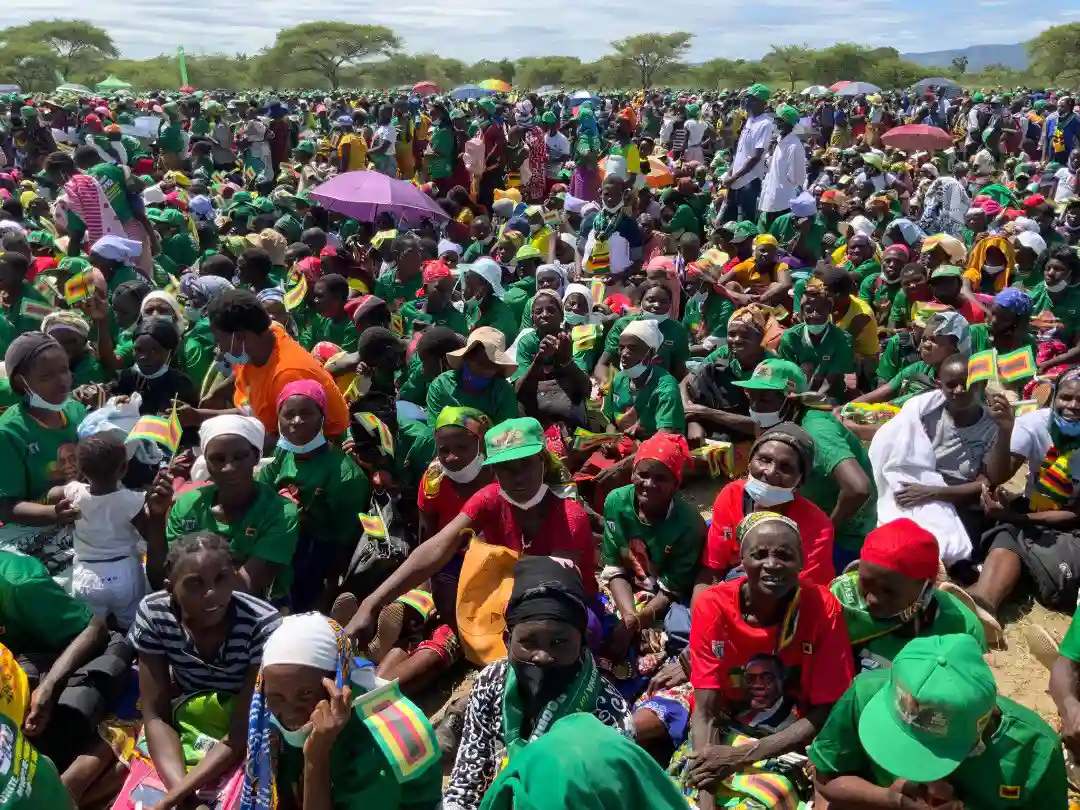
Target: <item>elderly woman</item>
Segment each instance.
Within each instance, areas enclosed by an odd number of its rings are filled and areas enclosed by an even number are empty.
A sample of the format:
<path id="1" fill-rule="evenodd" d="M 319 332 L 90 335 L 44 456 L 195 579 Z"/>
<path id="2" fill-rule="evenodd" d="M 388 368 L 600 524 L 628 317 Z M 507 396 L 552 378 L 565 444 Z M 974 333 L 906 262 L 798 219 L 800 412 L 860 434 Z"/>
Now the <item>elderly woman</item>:
<path id="1" fill-rule="evenodd" d="M 712 508 L 712 516 L 695 593 L 724 580 L 740 563 L 739 549 L 736 539 L 737 528 L 746 516 L 762 510 L 785 515 L 798 524 L 803 545 L 804 566 L 799 581 L 808 584 L 827 586 L 835 576 L 833 549 L 835 530 L 827 515 L 820 508 L 796 491 L 813 471 L 815 451 L 814 442 L 806 431 L 789 421 L 768 429 L 758 437 L 750 451 L 747 478 L 728 483 L 717 495 Z"/>
<path id="2" fill-rule="evenodd" d="M 484 326 L 492 327 L 502 333 L 506 344 L 512 343 L 519 330 L 519 320 L 514 316 L 513 311 L 503 300 L 506 294 L 502 284 L 502 269 L 493 259 L 482 257 L 473 263 L 465 266 L 463 281 L 466 311 L 467 325 L 470 332 L 479 327 Z"/>
<path id="3" fill-rule="evenodd" d="M 36 557 L 47 566 L 53 575 L 70 568 L 72 557 L 70 537 L 62 536 L 61 527 L 74 522 L 79 514 L 66 499 L 52 505 L 42 502 L 50 489 L 75 480 L 77 474 L 75 460 L 78 426 L 86 414 L 85 407 L 71 398 L 72 377 L 67 353 L 58 341 L 42 332 L 29 332 L 15 339 L 7 349 L 4 360 L 12 392 L 20 399 L 0 416 L 0 499 L 0 548 L 21 551 Z"/>
<path id="4" fill-rule="evenodd" d="M 281 597 L 288 593 L 293 574 L 291 566 L 298 538 L 298 510 L 295 503 L 279 494 L 273 486 L 255 480 L 253 473 L 260 458 L 265 432 L 260 420 L 241 415 L 222 415 L 205 420 L 199 428 L 200 447 L 209 482 L 178 495 L 170 512 L 164 533 L 157 531 L 153 539 L 148 538 L 147 571 L 152 584 L 163 580 L 167 548 L 185 535 L 198 530 L 215 532 L 226 537 L 239 565 L 239 588 L 248 593 Z"/>
<path id="5" fill-rule="evenodd" d="M 379 701 L 382 707 L 369 712 L 364 695 L 378 685 L 371 668 L 358 658 L 345 634 L 337 624 L 316 612 L 286 617 L 266 641 L 262 651 L 262 665 L 253 700 L 247 734 L 248 750 L 241 806 L 255 810 L 271 810 L 275 797 L 281 806 L 343 810 L 364 806 L 401 810 L 433 810 L 439 805 L 441 788 L 438 749 L 431 743 L 433 735 L 422 712 L 400 695 Z M 387 720 L 404 713 L 420 726 L 404 732 L 394 724 L 394 740 L 408 751 L 409 761 L 401 764 L 390 757 L 384 744 Z"/>
<path id="6" fill-rule="evenodd" d="M 988 236 L 981 239 L 971 248 L 963 275 L 966 290 L 974 293 L 993 294 L 1001 291 L 1009 286 L 1016 269 L 1015 249 L 1011 241 L 1005 236 Z"/>
<path id="7" fill-rule="evenodd" d="M 927 187 L 923 196 L 922 212 L 917 224 L 924 232 L 931 235 L 942 234 L 957 238 L 962 236 L 965 225 L 966 214 L 971 206 L 971 199 L 963 183 L 948 175 L 934 178 Z"/>
<path id="8" fill-rule="evenodd" d="M 727 325 L 727 342 L 710 353 L 696 372 L 684 378 L 679 387 L 687 422 L 687 437 L 692 445 L 700 444 L 704 438 L 731 435 L 750 437 L 754 435 L 756 425 L 750 415 L 748 401 L 742 389 L 733 383 L 749 379 L 760 362 L 777 355 L 764 347 L 768 316 L 762 308 L 752 305 L 734 311 Z"/>
<path id="9" fill-rule="evenodd" d="M 538 291 L 545 290 L 554 292 L 561 302 L 568 282 L 567 268 L 557 263 L 542 264 L 537 267 L 533 276 L 527 276 L 515 284 L 524 284 L 527 280 L 532 282 L 534 288 L 530 290 L 524 290 L 528 295 L 521 310 L 521 332 L 532 326 L 531 319 L 533 298 Z M 510 303 L 511 290 L 508 290 L 507 302 Z"/>
<path id="10" fill-rule="evenodd" d="M 355 514 L 367 511 L 370 492 L 368 477 L 355 461 L 335 444 L 328 441 L 324 432 L 327 404 L 325 390 L 313 380 L 298 380 L 285 385 L 278 398 L 278 441 L 272 460 L 258 471 L 255 480 L 296 501 L 299 522 L 292 604 L 295 610 L 302 611 L 314 606 L 328 611 L 339 572 L 345 569 L 361 533 Z"/>
<path id="11" fill-rule="evenodd" d="M 974 637 L 984 652 L 988 651 L 982 625 L 971 611 L 955 596 L 935 587 L 939 569 L 938 543 L 934 536 L 908 518 L 900 518 L 880 526 L 869 533 L 863 545 L 858 566 L 842 574 L 831 583 L 830 589 L 841 605 L 857 672 L 890 667 L 893 659 L 911 639 L 924 636 L 960 633 Z"/>
<path id="12" fill-rule="evenodd" d="M 250 705 L 256 685 L 263 646 L 280 621 L 279 613 L 269 604 L 235 587 L 239 584 L 228 539 L 205 531 L 185 535 L 174 543 L 163 565 L 164 589 L 148 595 L 141 602 L 129 637 L 138 655 L 139 688 L 145 749 L 167 791 L 159 806 L 177 807 L 194 798 L 195 794 L 243 761 Z M 206 720 L 209 698 L 223 721 L 223 728 L 199 728 L 199 716 Z M 202 713 L 195 712 L 197 701 L 205 706 Z M 204 747 L 207 738 L 215 742 L 208 750 Z"/>
<path id="13" fill-rule="evenodd" d="M 462 406 L 476 408 L 489 416 L 494 424 L 514 417 L 517 413 L 517 403 L 513 386 L 505 379 L 516 370 L 517 364 L 506 351 L 502 333 L 491 327 L 481 327 L 471 332 L 466 347 L 446 353 L 446 361 L 451 368 L 433 379 L 428 386 L 426 397 L 426 408 L 429 415 L 438 415 L 446 406 Z"/>
<path id="14" fill-rule="evenodd" d="M 588 619 L 587 594 L 577 571 L 546 557 L 526 557 L 514 566 L 514 583 L 506 610 L 508 656 L 487 666 L 475 680 L 465 717 L 462 739 L 444 798 L 445 810 L 478 810 L 500 769 L 543 736 L 562 718 L 578 712 L 589 713 L 632 739 L 634 729 L 626 702 L 601 674 L 585 640 Z"/>
<path id="15" fill-rule="evenodd" d="M 204 384 L 216 358 L 214 337 L 206 314 L 208 305 L 221 294 L 234 286 L 228 280 L 215 276 L 199 276 L 188 274 L 181 279 L 180 295 L 185 304 L 185 314 L 189 323 L 182 342 L 182 367 L 197 388 L 202 392 Z"/>
<path id="16" fill-rule="evenodd" d="M 605 326 L 602 315 L 595 310 L 595 303 L 590 289 L 582 284 L 575 283 L 567 285 L 562 295 L 562 300 L 564 323 L 569 330 L 572 342 L 572 355 L 574 364 L 587 373 L 591 373 L 596 366 L 603 351 Z"/>
<path id="17" fill-rule="evenodd" d="M 785 807 L 795 800 L 795 787 L 776 758 L 788 752 L 801 752 L 822 727 L 834 703 L 844 694 L 853 676 L 853 663 L 840 605 L 824 586 L 799 583 L 804 557 L 799 528 L 790 518 L 768 511 L 749 514 L 738 527 L 736 538 L 745 576 L 717 584 L 698 594 L 692 609 L 690 645 L 691 677 L 695 699 L 690 742 L 676 754 L 673 765 L 683 772 L 684 785 L 697 792 L 698 806 L 723 805 L 728 798 L 755 801 L 769 808 Z"/>
<path id="18" fill-rule="evenodd" d="M 603 354 L 594 371 L 594 376 L 601 381 L 607 378 L 610 364 L 620 355 L 620 337 L 631 324 L 638 322 L 652 322 L 663 338 L 651 363 L 658 364 L 679 381 L 686 375 L 686 364 L 690 350 L 690 336 L 686 327 L 678 320 L 670 316 L 672 298 L 667 280 L 656 279 L 648 281 L 640 287 L 640 313 L 619 318 L 612 326 L 605 340 Z"/>

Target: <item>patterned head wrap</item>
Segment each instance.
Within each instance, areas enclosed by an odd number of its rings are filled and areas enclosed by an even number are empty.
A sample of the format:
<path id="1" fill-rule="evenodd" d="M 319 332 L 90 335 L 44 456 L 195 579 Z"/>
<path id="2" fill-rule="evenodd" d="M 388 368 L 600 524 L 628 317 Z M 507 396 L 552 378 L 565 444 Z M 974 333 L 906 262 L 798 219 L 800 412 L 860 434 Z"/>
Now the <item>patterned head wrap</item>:
<path id="1" fill-rule="evenodd" d="M 1013 287 L 1007 287 L 995 295 L 993 303 L 1011 311 L 1018 317 L 1022 318 L 1031 314 L 1033 305 L 1031 297 L 1023 290 Z"/>
<path id="2" fill-rule="evenodd" d="M 463 428 L 481 439 L 492 425 L 490 418 L 485 414 L 477 409 L 469 407 L 447 406 L 440 412 L 435 425 L 435 430 L 449 426 L 454 426 Z"/>
<path id="3" fill-rule="evenodd" d="M 736 529 L 736 537 L 741 547 L 751 531 L 766 523 L 773 522 L 779 522 L 791 528 L 799 540 L 801 550 L 801 535 L 797 524 L 789 518 L 778 513 L 769 511 L 757 511 L 747 515 L 741 520 Z"/>
<path id="4" fill-rule="evenodd" d="M 747 325 L 756 331 L 764 338 L 767 328 L 768 314 L 759 306 L 751 303 L 750 305 L 736 309 L 729 318 L 728 325 L 735 323 L 739 323 Z"/>

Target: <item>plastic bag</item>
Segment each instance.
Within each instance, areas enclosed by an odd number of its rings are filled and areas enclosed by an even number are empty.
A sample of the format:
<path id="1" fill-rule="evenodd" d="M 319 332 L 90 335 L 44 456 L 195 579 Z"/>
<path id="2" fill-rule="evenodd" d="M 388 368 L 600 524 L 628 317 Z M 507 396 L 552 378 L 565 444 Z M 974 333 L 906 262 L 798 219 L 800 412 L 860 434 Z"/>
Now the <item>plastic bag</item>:
<path id="1" fill-rule="evenodd" d="M 88 414 L 79 425 L 77 431 L 78 437 L 82 439 L 100 432 L 109 430 L 117 432 L 126 443 L 128 459 L 136 458 L 140 462 L 151 465 L 159 464 L 164 458 L 164 451 L 153 442 L 142 440 L 126 441 L 128 434 L 140 418 L 141 398 L 140 393 L 132 393 L 121 403 L 121 397 L 112 397 L 100 408 Z"/>

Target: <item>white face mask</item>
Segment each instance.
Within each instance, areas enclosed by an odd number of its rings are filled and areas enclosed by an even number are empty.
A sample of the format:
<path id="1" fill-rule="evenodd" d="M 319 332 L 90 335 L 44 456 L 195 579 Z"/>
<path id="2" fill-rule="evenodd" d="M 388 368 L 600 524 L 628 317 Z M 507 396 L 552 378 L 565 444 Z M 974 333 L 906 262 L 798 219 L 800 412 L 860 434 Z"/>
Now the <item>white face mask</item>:
<path id="1" fill-rule="evenodd" d="M 311 722 L 307 723 L 299 729 L 295 730 L 286 729 L 274 715 L 270 713 L 269 718 L 270 722 L 275 726 L 281 735 L 284 742 L 291 747 L 296 748 L 302 748 L 310 735 L 313 727 Z"/>
<path id="2" fill-rule="evenodd" d="M 745 491 L 758 506 L 769 507 L 791 502 L 794 498 L 793 490 L 772 485 L 748 475 Z"/>
<path id="3" fill-rule="evenodd" d="M 502 498 L 512 505 L 517 507 L 523 510 L 527 510 L 539 504 L 547 494 L 549 487 L 546 483 L 542 483 L 534 496 L 525 502 L 520 502 L 514 499 L 500 488 L 499 492 Z"/>
<path id="4" fill-rule="evenodd" d="M 779 411 L 775 412 L 760 412 L 750 409 L 749 414 L 750 418 L 759 426 L 763 428 L 768 428 L 780 424 L 781 420 Z"/>
<path id="5" fill-rule="evenodd" d="M 981 271 L 989 275 L 997 275 L 1003 272 L 1005 269 L 1005 265 L 998 265 L 984 264 Z"/>
<path id="6" fill-rule="evenodd" d="M 30 407 L 46 410 L 53 412 L 59 412 L 63 411 L 71 396 L 65 397 L 64 401 L 58 404 L 47 401 L 31 389 L 27 384 L 26 389 L 30 395 L 28 403 Z"/>
<path id="7" fill-rule="evenodd" d="M 444 474 L 451 480 L 457 483 L 470 483 L 478 476 L 484 464 L 485 458 L 482 453 L 477 453 L 476 457 L 468 464 L 460 470 L 454 471 L 443 465 L 442 469 Z"/>
<path id="8" fill-rule="evenodd" d="M 564 322 L 567 324 L 572 326 L 585 324 L 588 316 L 569 311 L 565 311 L 564 314 Z"/>
<path id="9" fill-rule="evenodd" d="M 1058 282 L 1052 285 L 1044 282 L 1047 291 L 1055 293 L 1065 290 L 1068 286 L 1068 282 L 1067 279 Z"/>

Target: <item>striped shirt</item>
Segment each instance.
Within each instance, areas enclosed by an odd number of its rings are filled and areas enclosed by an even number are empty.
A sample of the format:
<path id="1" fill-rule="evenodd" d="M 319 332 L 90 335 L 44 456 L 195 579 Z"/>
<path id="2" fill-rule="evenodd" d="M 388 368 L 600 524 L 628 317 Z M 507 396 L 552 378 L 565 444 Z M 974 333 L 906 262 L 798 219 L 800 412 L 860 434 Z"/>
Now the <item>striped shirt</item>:
<path id="1" fill-rule="evenodd" d="M 204 661 L 192 638 L 181 624 L 168 591 L 159 591 L 142 598 L 129 638 L 138 653 L 153 656 L 164 656 L 169 664 L 173 679 L 182 695 L 205 690 L 221 691 L 234 694 L 239 692 L 250 667 L 259 665 L 265 641 L 281 622 L 278 610 L 265 601 L 241 592 L 234 592 L 230 609 L 231 632 L 213 660 Z"/>

